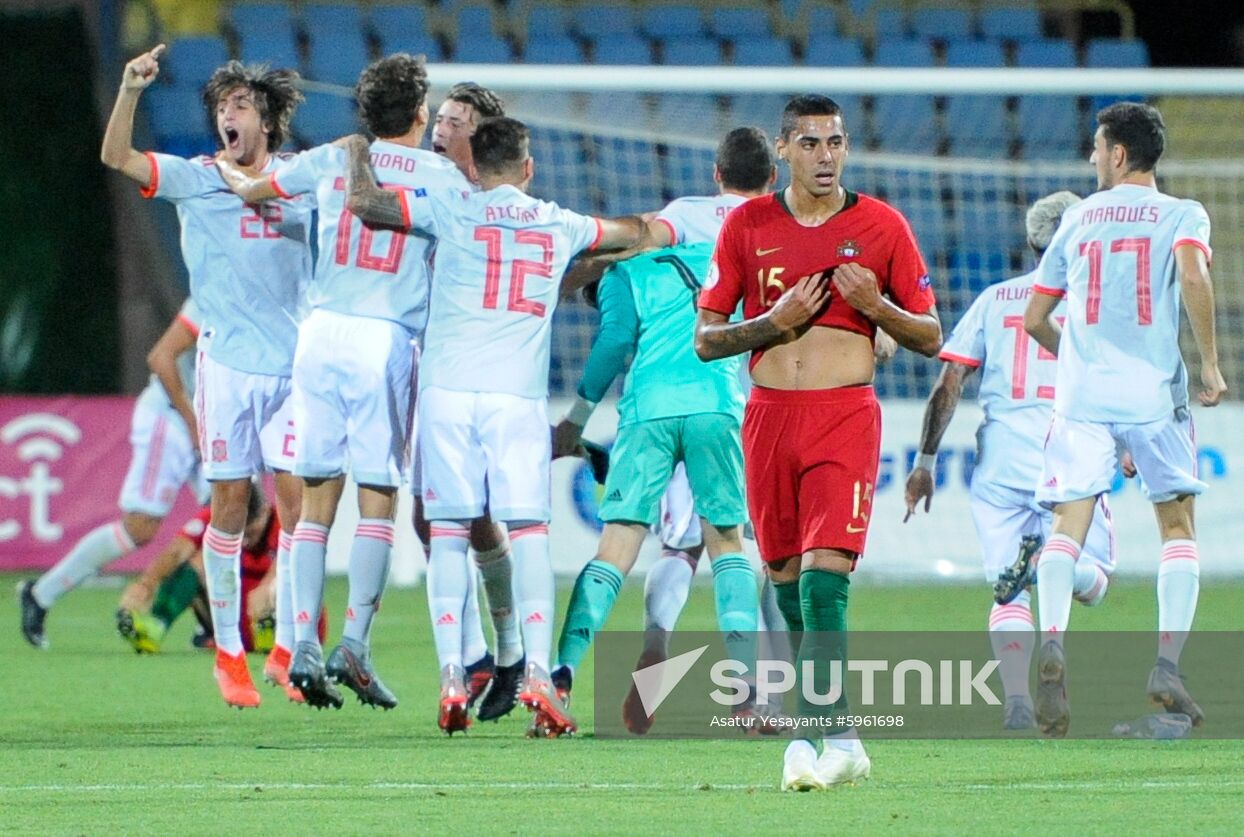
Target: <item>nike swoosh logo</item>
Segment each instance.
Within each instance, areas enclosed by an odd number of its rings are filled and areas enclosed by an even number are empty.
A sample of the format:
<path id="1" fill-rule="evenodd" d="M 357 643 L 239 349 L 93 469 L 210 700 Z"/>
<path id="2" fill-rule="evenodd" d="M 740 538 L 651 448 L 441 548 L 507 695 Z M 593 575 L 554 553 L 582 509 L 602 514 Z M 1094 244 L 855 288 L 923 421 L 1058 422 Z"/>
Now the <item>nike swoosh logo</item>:
<path id="1" fill-rule="evenodd" d="M 769 249 L 763 249 L 757 248 L 755 252 L 756 257 L 762 257 L 776 252 L 782 249 L 782 247 L 776 247 Z"/>

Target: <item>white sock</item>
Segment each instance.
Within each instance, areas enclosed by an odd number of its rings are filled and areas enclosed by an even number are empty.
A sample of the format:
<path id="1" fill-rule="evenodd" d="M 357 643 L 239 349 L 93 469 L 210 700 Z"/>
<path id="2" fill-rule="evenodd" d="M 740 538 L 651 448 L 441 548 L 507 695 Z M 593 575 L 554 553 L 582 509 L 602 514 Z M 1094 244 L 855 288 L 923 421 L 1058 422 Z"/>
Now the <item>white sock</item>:
<path id="1" fill-rule="evenodd" d="M 239 628 L 241 601 L 240 557 L 242 548 L 243 534 L 230 534 L 222 532 L 209 525 L 203 539 L 203 564 L 216 644 L 219 649 L 232 656 L 242 653 L 244 649 Z"/>
<path id="2" fill-rule="evenodd" d="M 82 537 L 62 559 L 36 581 L 32 591 L 35 600 L 42 608 L 51 608 L 62 595 L 75 588 L 105 565 L 133 551 L 136 546 L 119 520 L 98 527 Z"/>
<path id="3" fill-rule="evenodd" d="M 276 629 L 275 644 L 287 650 L 293 650 L 295 639 L 291 562 L 292 534 L 281 530 L 279 535 L 276 574 L 276 602 L 275 615 Z"/>
<path id="4" fill-rule="evenodd" d="M 316 523 L 298 522 L 293 534 L 290 559 L 292 598 L 296 643 L 311 642 L 319 647 L 318 620 L 323 598 L 327 541 L 329 532 L 328 528 Z"/>
<path id="5" fill-rule="evenodd" d="M 1076 601 L 1090 607 L 1097 605 L 1104 599 L 1109 585 L 1109 578 L 1100 566 L 1089 561 L 1077 561 L 1074 573 L 1073 595 Z"/>
<path id="6" fill-rule="evenodd" d="M 769 574 L 766 572 L 762 574 L 763 578 L 760 596 L 760 604 L 758 628 L 761 631 L 786 632 L 787 626 L 777 602 L 775 589 Z"/>
<path id="7" fill-rule="evenodd" d="M 1195 541 L 1186 539 L 1176 539 L 1164 542 L 1157 580 L 1159 646 L 1158 655 L 1178 666 L 1179 658 L 1193 622 L 1199 594 L 1199 558 Z"/>
<path id="8" fill-rule="evenodd" d="M 856 727 L 852 727 L 842 732 L 828 735 L 823 738 L 823 746 L 827 749 L 835 749 L 850 753 L 862 752 L 862 746 Z"/>
<path id="9" fill-rule="evenodd" d="M 373 617 L 378 611 L 388 575 L 394 534 L 394 523 L 386 519 L 360 519 L 357 526 L 348 565 L 349 591 L 343 636 L 369 646 Z"/>
<path id="10" fill-rule="evenodd" d="M 1080 545 L 1067 535 L 1053 534 L 1046 542 L 1038 559 L 1037 572 L 1037 583 L 1040 621 L 1044 641 L 1050 638 L 1060 643 L 1069 621 L 1076 564 L 1080 551 Z"/>
<path id="11" fill-rule="evenodd" d="M 467 598 L 470 587 L 468 576 L 473 571 L 467 559 L 468 543 L 468 528 L 456 522 L 437 521 L 431 524 L 430 557 L 426 577 L 426 586 L 435 644 L 440 668 L 450 665 L 463 666 L 463 614 L 469 604 Z"/>
<path id="12" fill-rule="evenodd" d="M 999 662 L 999 674 L 1006 697 L 1029 696 L 1029 684 L 1028 679 L 1031 657 L 1035 643 L 1033 618 L 1031 613 L 1030 594 L 1026 589 L 1007 605 L 993 604 L 989 617 L 989 634 L 994 656 Z"/>
<path id="13" fill-rule="evenodd" d="M 482 578 L 497 642 L 497 665 L 502 666 L 514 665 L 522 658 L 523 646 L 513 599 L 513 576 L 509 542 L 507 537 L 496 548 L 476 553 L 475 562 Z"/>
<path id="14" fill-rule="evenodd" d="M 677 621 L 687 601 L 697 561 L 685 552 L 666 548 L 647 573 L 644 589 L 645 625 L 646 630 L 657 629 L 667 632 L 673 631 Z"/>
<path id="15" fill-rule="evenodd" d="M 510 533 L 511 547 L 516 573 L 514 588 L 517 612 L 521 625 L 523 643 L 529 665 L 534 663 L 548 672 L 551 656 L 555 599 L 555 582 L 549 551 L 547 522 L 512 528 Z"/>
<path id="16" fill-rule="evenodd" d="M 467 589 L 461 621 L 462 645 L 462 658 L 465 665 L 471 665 L 481 660 L 488 651 L 487 641 L 483 632 L 478 593 L 479 583 L 478 573 L 473 563 L 469 558 L 469 552 L 465 571 L 466 575 Z"/>

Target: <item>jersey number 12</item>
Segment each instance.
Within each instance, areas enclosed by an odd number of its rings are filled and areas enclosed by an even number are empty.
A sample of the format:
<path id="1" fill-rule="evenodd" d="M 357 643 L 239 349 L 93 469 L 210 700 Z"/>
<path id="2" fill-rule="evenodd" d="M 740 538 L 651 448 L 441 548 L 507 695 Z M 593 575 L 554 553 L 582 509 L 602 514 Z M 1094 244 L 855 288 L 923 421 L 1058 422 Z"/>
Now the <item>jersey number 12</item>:
<path id="1" fill-rule="evenodd" d="M 540 302 L 524 297 L 525 282 L 529 276 L 551 281 L 553 274 L 554 240 L 551 234 L 528 230 L 509 231 L 499 227 L 482 226 L 475 229 L 474 239 L 486 245 L 486 269 L 483 305 L 484 309 L 496 309 L 499 303 L 502 268 L 506 260 L 503 251 L 503 237 L 506 232 L 512 232 L 513 245 L 529 245 L 540 248 L 541 260 L 511 259 L 510 271 L 506 310 L 541 317 L 546 316 L 546 305 Z"/>

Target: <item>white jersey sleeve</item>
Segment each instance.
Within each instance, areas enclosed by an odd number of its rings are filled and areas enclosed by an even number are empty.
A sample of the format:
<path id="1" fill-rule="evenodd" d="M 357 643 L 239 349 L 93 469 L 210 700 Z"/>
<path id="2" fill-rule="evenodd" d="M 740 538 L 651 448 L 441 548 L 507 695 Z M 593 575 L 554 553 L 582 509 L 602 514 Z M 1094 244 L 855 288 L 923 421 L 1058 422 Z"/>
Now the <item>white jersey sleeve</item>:
<path id="1" fill-rule="evenodd" d="M 972 304 L 955 326 L 950 336 L 945 342 L 939 354 L 939 359 L 962 364 L 974 368 L 980 367 L 985 359 L 985 342 L 984 319 L 989 290 L 985 290 Z"/>
<path id="2" fill-rule="evenodd" d="M 344 157 L 345 152 L 329 144 L 325 144 L 294 155 L 281 169 L 272 172 L 269 176 L 269 182 L 281 197 L 286 198 L 298 195 L 316 192 L 322 178 L 326 177 L 326 169 Z"/>
<path id="3" fill-rule="evenodd" d="M 151 168 L 151 179 L 147 187 L 141 190 L 144 197 L 159 198 L 175 202 L 208 194 L 219 188 L 218 173 L 209 157 L 187 159 L 172 155 L 152 152 L 146 152 Z"/>
<path id="4" fill-rule="evenodd" d="M 1175 227 L 1173 249 L 1188 245 L 1194 246 L 1200 249 L 1205 253 L 1207 261 L 1212 262 L 1212 250 L 1209 243 L 1210 233 L 1210 221 L 1208 215 L 1202 205 L 1198 202 L 1187 200 L 1184 203 L 1184 210 Z"/>
<path id="5" fill-rule="evenodd" d="M 658 213 L 655 219 L 668 227 L 673 245 L 688 243 L 715 242 L 725 219 L 732 210 L 748 199 L 738 195 L 725 193 L 714 196 L 694 196 L 679 198 L 673 201 Z"/>

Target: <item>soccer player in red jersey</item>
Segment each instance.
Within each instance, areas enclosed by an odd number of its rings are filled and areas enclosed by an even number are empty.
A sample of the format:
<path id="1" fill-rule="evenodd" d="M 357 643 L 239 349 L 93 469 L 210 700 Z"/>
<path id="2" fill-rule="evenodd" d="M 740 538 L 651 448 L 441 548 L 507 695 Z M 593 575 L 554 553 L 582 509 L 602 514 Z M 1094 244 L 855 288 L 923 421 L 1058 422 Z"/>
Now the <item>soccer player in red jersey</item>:
<path id="1" fill-rule="evenodd" d="M 941 331 L 927 269 L 906 219 L 882 201 L 847 190 L 841 180 L 848 156 L 848 137 L 839 105 L 823 95 L 803 95 L 790 100 L 783 111 L 776 147 L 779 158 L 790 166 L 791 182 L 784 190 L 743 203 L 726 218 L 699 302 L 696 353 L 705 361 L 750 351 L 753 388 L 744 418 L 743 437 L 749 508 L 762 558 L 767 562 L 790 631 L 807 631 L 799 660 L 822 658 L 817 681 L 828 674 L 824 656 L 844 657 L 849 576 L 864 549 L 879 458 L 880 410 L 871 385 L 874 375 L 873 337 L 881 328 L 904 347 L 931 357 L 940 349 Z M 809 791 L 867 778 L 871 765 L 853 728 L 837 728 L 818 758 L 811 739 L 792 741 L 784 757 L 783 788 Z M 728 321 L 742 300 L 743 321 Z M 844 698 L 831 708 L 840 714 L 847 706 Z"/>

